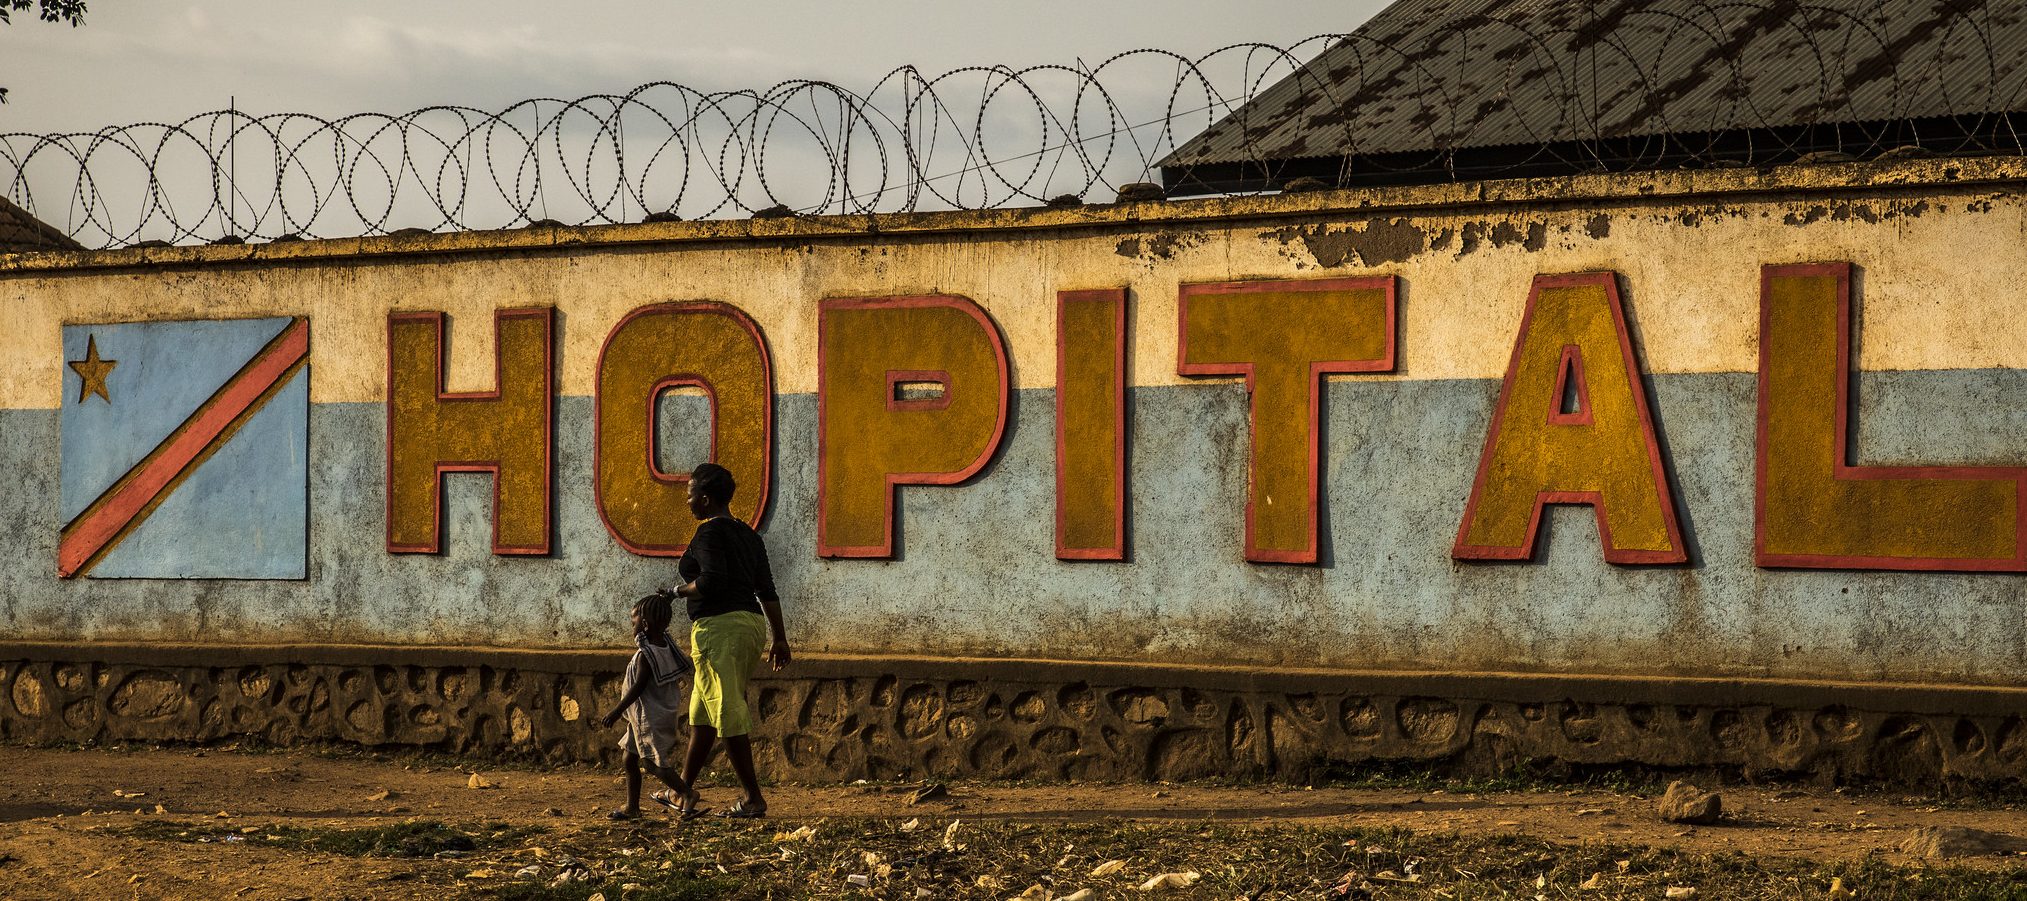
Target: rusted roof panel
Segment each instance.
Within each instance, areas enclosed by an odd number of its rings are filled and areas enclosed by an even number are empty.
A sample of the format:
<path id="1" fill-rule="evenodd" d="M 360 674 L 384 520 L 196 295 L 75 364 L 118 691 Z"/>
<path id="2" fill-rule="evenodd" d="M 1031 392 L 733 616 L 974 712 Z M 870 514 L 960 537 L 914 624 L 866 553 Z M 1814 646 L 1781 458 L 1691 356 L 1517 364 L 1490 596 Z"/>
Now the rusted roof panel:
<path id="1" fill-rule="evenodd" d="M 1399 0 L 1299 71 L 1262 92 L 1161 161 L 1164 167 L 1554 143 L 1842 123 L 1870 123 L 2027 110 L 2027 5 L 2014 0 L 1739 0 Z"/>
<path id="2" fill-rule="evenodd" d="M 36 219 L 4 197 L 0 197 L 0 253 L 12 253 L 37 251 L 81 249 L 81 245 L 60 231 Z"/>

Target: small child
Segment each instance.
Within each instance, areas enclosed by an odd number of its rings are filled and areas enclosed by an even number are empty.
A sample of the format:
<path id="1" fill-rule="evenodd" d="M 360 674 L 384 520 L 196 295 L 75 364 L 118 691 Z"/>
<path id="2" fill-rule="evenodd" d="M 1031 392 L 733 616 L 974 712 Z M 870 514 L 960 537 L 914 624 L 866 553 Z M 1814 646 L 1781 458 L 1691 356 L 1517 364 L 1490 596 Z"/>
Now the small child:
<path id="1" fill-rule="evenodd" d="M 693 662 L 674 643 L 668 633 L 672 615 L 670 595 L 660 592 L 640 599 L 632 609 L 631 619 L 638 648 L 625 670 L 624 694 L 603 722 L 608 729 L 624 717 L 628 726 L 618 745 L 625 753 L 628 805 L 607 815 L 618 821 L 639 816 L 643 760 L 648 770 L 669 788 L 653 793 L 650 798 L 686 820 L 698 814 L 697 795 L 672 765 L 676 762 L 677 718 L 686 706 L 679 681 L 694 670 Z"/>

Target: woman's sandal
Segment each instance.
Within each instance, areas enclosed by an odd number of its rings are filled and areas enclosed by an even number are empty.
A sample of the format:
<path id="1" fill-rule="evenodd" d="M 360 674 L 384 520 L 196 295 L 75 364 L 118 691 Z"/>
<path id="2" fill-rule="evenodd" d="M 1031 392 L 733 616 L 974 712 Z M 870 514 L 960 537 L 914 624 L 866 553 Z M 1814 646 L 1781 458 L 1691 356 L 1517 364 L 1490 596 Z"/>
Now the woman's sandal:
<path id="1" fill-rule="evenodd" d="M 616 809 L 607 813 L 606 817 L 611 820 L 618 821 L 623 821 L 635 819 L 640 815 L 637 813 L 631 813 L 623 809 Z"/>
<path id="2" fill-rule="evenodd" d="M 649 795 L 650 799 L 668 809 L 671 814 L 681 820 L 691 820 L 703 814 L 705 809 L 699 806 L 701 796 L 693 790 L 679 797 L 673 791 L 665 789 L 653 792 Z"/>
<path id="3" fill-rule="evenodd" d="M 767 807 L 765 803 L 751 803 L 747 800 L 742 798 L 725 810 L 718 812 L 716 816 L 732 819 L 756 819 L 766 817 Z"/>

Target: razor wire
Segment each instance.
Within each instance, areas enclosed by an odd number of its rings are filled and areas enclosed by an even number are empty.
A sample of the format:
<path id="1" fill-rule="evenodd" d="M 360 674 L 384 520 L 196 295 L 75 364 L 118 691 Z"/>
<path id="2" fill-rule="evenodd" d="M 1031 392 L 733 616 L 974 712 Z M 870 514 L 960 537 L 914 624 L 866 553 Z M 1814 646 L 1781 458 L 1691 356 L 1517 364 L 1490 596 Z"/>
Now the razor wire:
<path id="1" fill-rule="evenodd" d="M 1756 106 L 1771 87 L 1796 98 L 1813 122 L 1840 123 L 1862 115 L 1862 91 L 1901 97 L 1941 89 L 1948 108 L 1994 116 L 1999 152 L 2024 152 L 2006 112 L 2019 107 L 2010 71 L 1962 84 L 1914 84 L 1919 66 L 1884 59 L 1912 27 L 1853 12 L 1854 3 L 1704 2 L 1634 13 L 1672 49 L 1657 56 L 1607 33 L 1572 53 L 1576 24 L 1547 28 L 1540 17 L 1478 15 L 1410 42 L 1366 33 L 1321 35 L 1287 46 L 1240 42 L 1195 57 L 1158 49 L 1129 50 L 1092 65 L 970 66 L 934 75 L 902 66 L 860 91 L 817 80 L 786 81 L 763 90 L 708 91 L 661 80 L 618 94 L 529 99 L 495 111 L 448 105 L 329 118 L 300 113 L 253 114 L 237 109 L 70 134 L 0 133 L 0 193 L 85 246 L 244 241 L 795 214 L 864 214 L 1109 201 L 1125 184 L 1155 180 L 1163 163 L 1202 154 L 1200 135 L 1224 118 L 1225 156 L 1273 174 L 1305 146 L 1328 148 L 1314 155 L 1404 171 L 1454 168 L 1460 151 L 1517 133 L 1525 150 L 1500 163 L 1515 170 L 1549 161 L 1576 168 L 1639 165 L 1642 141 L 1670 131 L 1673 112 L 1690 102 L 1761 143 L 1743 148 L 1671 138 L 1665 159 L 1720 165 L 1780 159 L 1804 148 L 1772 127 L 1794 124 Z M 1836 127 L 1840 146 L 1866 154 L 1923 139 L 1904 122 Z M 1989 15 L 1950 18 L 1943 52 L 1998 57 Z M 1776 7 L 1793 11 L 1769 61 L 1765 42 L 1740 46 L 1737 23 Z M 1333 116 L 1249 121 L 1251 101 L 1271 93 L 1279 107 L 1336 110 Z M 1488 85 L 1482 57 L 1495 50 L 1503 59 Z M 1507 113 L 1487 115 L 1489 96 Z"/>
<path id="2" fill-rule="evenodd" d="M 1183 128 L 1202 129 L 1271 80 L 1287 75 L 1333 38 L 1324 35 L 1290 48 L 1238 44 L 1197 59 L 1159 50 L 1129 51 L 1094 66 L 964 67 L 931 77 L 912 67 L 898 68 L 861 93 L 824 81 L 788 81 L 760 91 L 707 92 L 672 82 L 647 83 L 623 94 L 529 99 L 495 112 L 446 104 L 395 115 L 367 113 L 328 119 L 301 113 L 256 114 L 226 109 L 182 119 L 63 134 L 0 133 L 0 193 L 87 246 L 121 246 L 147 240 L 175 243 L 509 228 L 535 224 L 596 225 L 664 218 L 715 218 L 784 210 L 805 214 L 991 208 L 1115 190 L 1120 183 L 1145 180 Z M 1123 99 L 1103 80 L 1108 73 L 1153 61 L 1173 88 Z M 1204 67 L 1237 57 L 1244 89 L 1216 83 Z"/>

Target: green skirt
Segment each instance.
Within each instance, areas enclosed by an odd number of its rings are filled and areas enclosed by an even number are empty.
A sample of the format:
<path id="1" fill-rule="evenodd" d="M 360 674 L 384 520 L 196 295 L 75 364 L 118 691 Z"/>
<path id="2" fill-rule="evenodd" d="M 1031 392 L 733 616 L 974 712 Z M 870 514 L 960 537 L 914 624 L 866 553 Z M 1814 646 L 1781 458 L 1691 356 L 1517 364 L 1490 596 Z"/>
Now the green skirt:
<path id="1" fill-rule="evenodd" d="M 767 644 L 769 627 L 764 616 L 759 613 L 741 611 L 705 617 L 692 623 L 691 646 L 696 666 L 688 712 L 689 724 L 714 728 L 721 737 L 744 736 L 752 730 L 752 718 L 747 698 L 748 681 L 760 662 Z"/>

